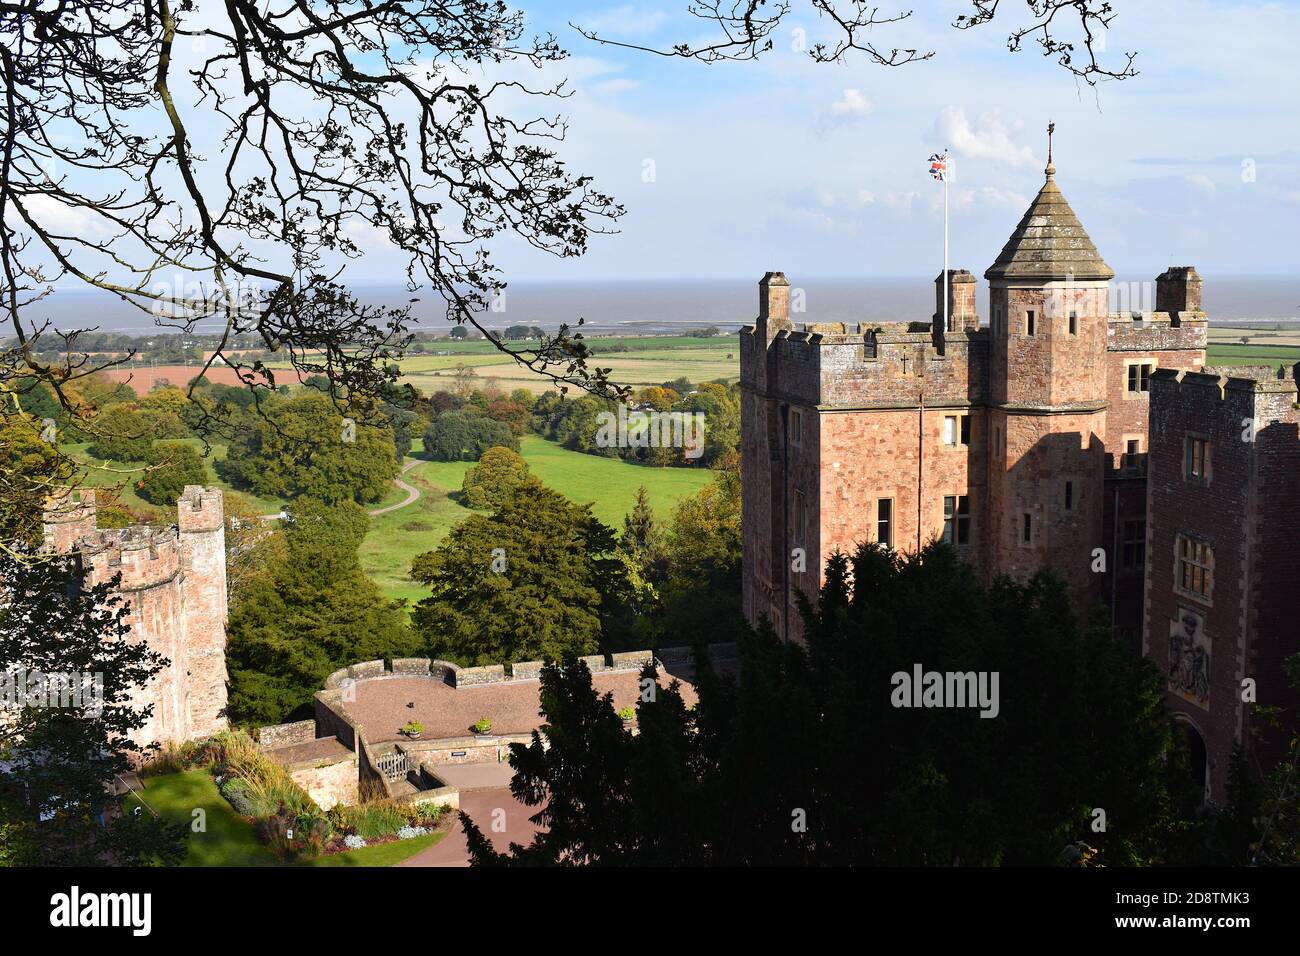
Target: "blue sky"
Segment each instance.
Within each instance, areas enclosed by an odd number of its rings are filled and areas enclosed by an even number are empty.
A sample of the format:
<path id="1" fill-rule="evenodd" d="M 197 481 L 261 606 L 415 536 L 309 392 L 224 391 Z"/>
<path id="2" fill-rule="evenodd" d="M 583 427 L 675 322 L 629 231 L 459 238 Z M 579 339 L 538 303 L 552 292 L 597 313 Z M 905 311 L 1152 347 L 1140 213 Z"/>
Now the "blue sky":
<path id="1" fill-rule="evenodd" d="M 570 125 L 561 156 L 628 207 L 618 235 L 595 238 L 587 257 L 559 261 L 507 240 L 494 247 L 497 260 L 511 280 L 756 276 L 775 268 L 794 276 L 933 275 L 941 264 L 941 188 L 925 171 L 930 152 L 951 146 L 957 170 L 952 186 L 951 265 L 983 273 L 1042 182 L 1047 121 L 1055 120 L 1057 181 L 1109 263 L 1122 274 L 1155 274 L 1170 264 L 1194 263 L 1205 274 L 1300 274 L 1294 226 L 1300 209 L 1300 3 L 1114 0 L 1117 16 L 1106 42 L 1110 52 L 1138 50 L 1138 77 L 1092 89 L 1029 47 L 1017 55 L 1006 51 L 1006 35 L 1025 5 L 1006 0 L 996 22 L 964 33 L 948 26 L 969 4 L 955 0 L 926 4 L 907 21 L 880 30 L 879 43 L 935 50 L 932 61 L 885 69 L 851 55 L 844 65 L 817 65 L 792 48 L 800 27 L 812 43 L 831 29 L 801 0 L 795 0 L 771 52 L 759 62 L 707 65 L 595 44 L 576 34 L 567 20 L 598 28 L 602 35 L 658 46 L 704 34 L 684 13 L 686 0 L 626 4 L 576 1 L 525 4 L 532 27 L 555 32 L 572 57 L 561 65 L 574 96 L 538 112 L 562 111 Z M 654 182 L 643 181 L 647 160 L 654 163 Z"/>

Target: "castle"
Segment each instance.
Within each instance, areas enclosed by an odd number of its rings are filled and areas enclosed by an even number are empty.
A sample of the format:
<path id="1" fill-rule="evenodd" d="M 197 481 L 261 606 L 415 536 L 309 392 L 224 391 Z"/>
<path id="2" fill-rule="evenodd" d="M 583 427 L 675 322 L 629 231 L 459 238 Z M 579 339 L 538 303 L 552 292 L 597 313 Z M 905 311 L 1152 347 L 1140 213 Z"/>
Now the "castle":
<path id="1" fill-rule="evenodd" d="M 929 322 L 792 324 L 790 286 L 783 273 L 769 271 L 760 282 L 758 319 L 741 333 L 743 524 L 743 607 L 752 624 L 765 617 L 787 641 L 802 637 L 793 589 L 815 596 L 828 556 L 869 541 L 912 552 L 937 537 L 955 546 L 986 580 L 1002 574 L 1020 580 L 1049 567 L 1066 580 L 1081 610 L 1104 604 L 1118 638 L 1151 657 L 1167 676 L 1169 706 L 1184 721 L 1208 797 L 1223 799 L 1232 746 L 1252 747 L 1241 681 L 1254 677 L 1271 702 L 1293 701 L 1283 685 L 1280 659 L 1297 650 L 1295 593 L 1280 582 L 1294 568 L 1300 476 L 1295 374 L 1259 369 L 1204 372 L 1208 322 L 1201 306 L 1202 281 L 1193 267 L 1170 268 L 1156 279 L 1156 311 L 1110 313 L 1109 281 L 1114 277 L 1061 192 L 1049 157 L 1045 182 L 985 277 L 989 284 L 989 324 L 980 324 L 972 274 L 954 269 L 936 279 L 936 313 Z M 1242 417 L 1256 421 L 1253 442 L 1238 439 Z M 943 321 L 945 284 L 951 308 Z"/>
<path id="2" fill-rule="evenodd" d="M 130 639 L 144 642 L 168 659 L 168 665 L 137 693 L 132 705 L 152 704 L 150 719 L 133 735 L 137 743 L 177 743 L 207 736 L 226 727 L 227 675 L 225 662 L 227 602 L 223 496 L 219 489 L 187 486 L 178 502 L 178 524 L 166 529 L 140 526 L 114 530 L 98 530 L 94 492 L 87 489 L 51 504 L 45 515 L 44 546 L 60 554 L 79 553 L 87 585 L 95 586 L 121 575 L 117 590 L 126 605 Z"/>

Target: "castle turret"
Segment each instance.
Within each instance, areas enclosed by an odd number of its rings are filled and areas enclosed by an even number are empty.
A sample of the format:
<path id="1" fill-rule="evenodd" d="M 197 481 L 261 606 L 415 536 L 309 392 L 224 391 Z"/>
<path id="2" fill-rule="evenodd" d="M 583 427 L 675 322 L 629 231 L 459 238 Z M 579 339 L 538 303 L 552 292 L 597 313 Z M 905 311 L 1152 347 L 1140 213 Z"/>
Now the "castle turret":
<path id="1" fill-rule="evenodd" d="M 990 377 L 992 442 L 990 458 L 990 511 L 1001 518 L 990 539 L 994 570 L 1024 579 L 1043 567 L 1054 567 L 1075 585 L 1076 601 L 1090 601 L 1096 585 L 1090 566 L 1100 536 L 1107 395 L 1107 352 L 1108 282 L 1115 272 L 1105 263 L 1056 184 L 1049 152 L 1044 184 L 985 277 L 989 280 L 992 339 Z"/>
<path id="2" fill-rule="evenodd" d="M 189 737 L 207 736 L 225 726 L 226 689 L 227 675 L 225 663 L 226 625 L 228 608 L 224 532 L 224 503 L 221 489 L 187 485 L 178 503 L 178 526 L 185 601 L 183 612 L 184 657 L 187 671 L 187 690 L 181 705 Z"/>

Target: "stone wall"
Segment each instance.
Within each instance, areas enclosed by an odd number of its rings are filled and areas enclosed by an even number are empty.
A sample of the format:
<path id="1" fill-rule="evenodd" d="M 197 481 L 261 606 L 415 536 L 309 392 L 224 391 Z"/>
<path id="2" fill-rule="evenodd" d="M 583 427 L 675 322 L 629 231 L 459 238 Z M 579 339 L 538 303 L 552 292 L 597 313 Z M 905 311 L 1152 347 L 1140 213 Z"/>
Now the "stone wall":
<path id="1" fill-rule="evenodd" d="M 309 743 L 317 738 L 316 732 L 317 722 L 314 718 L 285 724 L 259 728 L 256 735 L 258 742 L 263 749 L 272 749 L 293 744 Z"/>
<path id="2" fill-rule="evenodd" d="M 1208 758 L 1208 796 L 1217 802 L 1226 799 L 1230 755 L 1235 744 L 1245 746 L 1260 767 L 1284 753 L 1284 740 L 1268 733 L 1260 746 L 1250 731 L 1250 710 L 1242 698 L 1242 680 L 1255 679 L 1259 703 L 1295 708 L 1300 702 L 1285 684 L 1281 660 L 1300 649 L 1295 623 L 1300 616 L 1300 598 L 1294 582 L 1300 566 L 1294 544 L 1300 537 L 1300 425 L 1294 371 L 1278 379 L 1272 369 L 1259 368 L 1249 378 L 1239 369 L 1230 378 L 1208 368 L 1205 373 L 1158 371 L 1152 379 L 1150 436 L 1144 650 L 1166 677 L 1166 699 L 1172 711 L 1202 738 Z M 1184 589 L 1180 575 L 1179 536 L 1210 547 L 1211 584 L 1206 595 Z M 1208 476 L 1202 479 L 1186 474 L 1186 443 L 1190 436 L 1208 442 Z"/>
<path id="3" fill-rule="evenodd" d="M 290 776 L 313 800 L 323 810 L 328 810 L 337 805 L 352 805 L 359 802 L 359 780 L 357 756 L 355 752 L 334 761 L 287 768 Z"/>

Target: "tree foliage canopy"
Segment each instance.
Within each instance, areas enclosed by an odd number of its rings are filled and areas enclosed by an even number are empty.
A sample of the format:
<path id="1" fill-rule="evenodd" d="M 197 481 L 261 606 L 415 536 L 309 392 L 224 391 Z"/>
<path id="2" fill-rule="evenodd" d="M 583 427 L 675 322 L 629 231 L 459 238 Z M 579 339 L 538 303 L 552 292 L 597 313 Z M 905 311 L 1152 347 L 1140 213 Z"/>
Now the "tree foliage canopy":
<path id="1" fill-rule="evenodd" d="M 621 562 L 614 556 L 615 534 L 590 514 L 589 506 L 578 506 L 536 481 L 516 485 L 491 515 L 473 514 L 455 527 L 437 550 L 418 556 L 413 563 L 412 577 L 432 590 L 413 610 L 412 622 L 431 653 L 466 665 L 510 662 L 562 656 L 567 653 L 583 655 L 599 651 L 604 621 L 619 611 L 626 582 Z"/>

